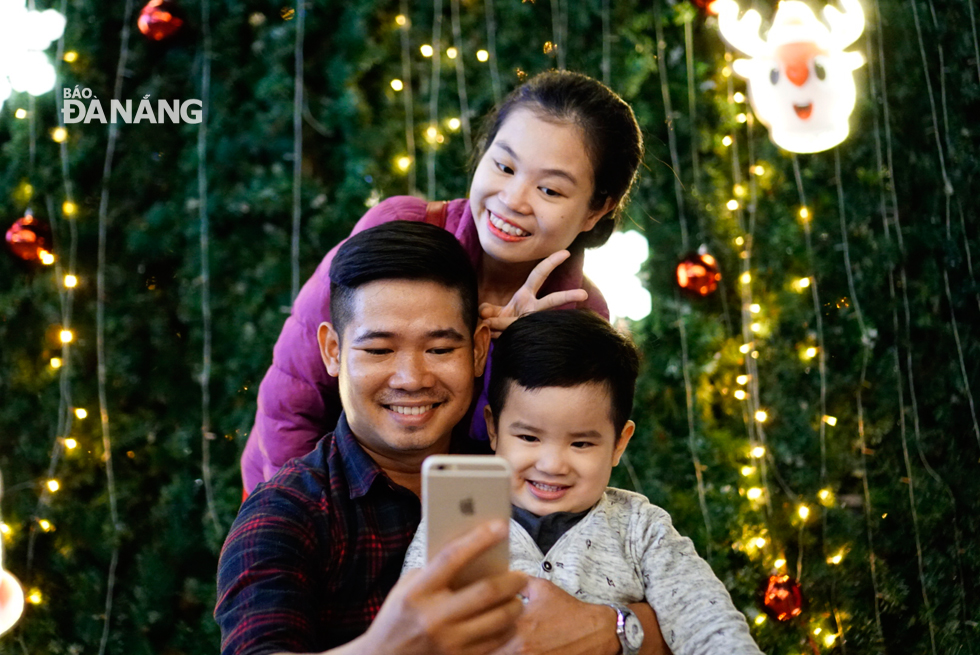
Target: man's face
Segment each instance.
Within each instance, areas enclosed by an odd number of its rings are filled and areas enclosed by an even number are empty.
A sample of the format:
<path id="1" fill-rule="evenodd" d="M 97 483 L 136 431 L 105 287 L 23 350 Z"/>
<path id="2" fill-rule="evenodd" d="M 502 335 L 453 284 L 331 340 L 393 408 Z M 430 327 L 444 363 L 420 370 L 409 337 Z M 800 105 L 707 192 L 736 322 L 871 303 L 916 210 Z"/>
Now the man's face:
<path id="1" fill-rule="evenodd" d="M 407 280 L 380 280 L 360 286 L 354 294 L 349 320 L 340 338 L 330 324 L 322 324 L 318 333 L 324 362 L 330 375 L 338 377 L 341 400 L 351 429 L 358 441 L 379 463 L 421 459 L 431 454 L 447 452 L 452 428 L 463 418 L 471 402 L 475 376 L 482 374 L 489 341 L 489 332 L 483 324 L 472 335 L 463 318 L 460 293 L 435 282 Z"/>

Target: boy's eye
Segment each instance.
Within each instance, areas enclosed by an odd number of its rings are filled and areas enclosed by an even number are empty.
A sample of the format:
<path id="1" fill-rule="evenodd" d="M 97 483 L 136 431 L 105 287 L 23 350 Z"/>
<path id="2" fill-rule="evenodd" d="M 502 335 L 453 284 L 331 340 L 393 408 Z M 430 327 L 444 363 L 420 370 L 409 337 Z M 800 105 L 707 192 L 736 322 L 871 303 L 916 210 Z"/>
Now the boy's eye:
<path id="1" fill-rule="evenodd" d="M 578 441 L 572 443 L 573 448 L 584 449 L 592 447 L 596 445 L 596 444 L 592 442 L 582 441 Z"/>
<path id="2" fill-rule="evenodd" d="M 513 169 L 505 164 L 495 161 L 496 166 L 501 172 L 509 175 L 514 173 Z"/>
<path id="3" fill-rule="evenodd" d="M 534 443 L 538 441 L 537 437 L 530 435 L 523 434 L 514 435 L 516 438 L 527 443 Z"/>

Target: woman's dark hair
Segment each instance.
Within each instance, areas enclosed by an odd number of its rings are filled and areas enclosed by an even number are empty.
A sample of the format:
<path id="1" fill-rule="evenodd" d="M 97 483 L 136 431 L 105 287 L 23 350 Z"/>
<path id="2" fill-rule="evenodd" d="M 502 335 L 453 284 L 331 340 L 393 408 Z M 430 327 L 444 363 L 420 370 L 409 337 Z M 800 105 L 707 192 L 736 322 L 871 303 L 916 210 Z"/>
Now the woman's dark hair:
<path id="1" fill-rule="evenodd" d="M 639 367 L 639 353 L 632 341 L 591 310 L 571 309 L 540 311 L 521 317 L 507 328 L 495 342 L 491 375 L 488 391 L 488 403 L 493 413 L 494 421 L 498 421 L 514 382 L 527 390 L 548 387 L 571 387 L 587 384 L 606 385 L 611 401 L 610 418 L 618 436 L 629 419 Z"/>
<path id="2" fill-rule="evenodd" d="M 594 173 L 594 192 L 590 202 L 591 209 L 600 209 L 609 197 L 616 200 L 616 206 L 589 231 L 580 234 L 571 245 L 572 249 L 596 247 L 605 243 L 614 230 L 643 156 L 642 136 L 631 107 L 613 91 L 599 81 L 579 73 L 553 70 L 536 75 L 510 93 L 483 122 L 481 147 L 478 153 L 477 164 L 492 143 L 502 125 L 515 109 L 528 108 L 544 120 L 572 123 L 581 128 Z"/>
<path id="3" fill-rule="evenodd" d="M 341 245 L 330 264 L 330 302 L 331 320 L 338 335 L 343 338 L 344 330 L 351 317 L 353 297 L 360 286 L 379 280 L 418 280 L 433 281 L 459 293 L 464 321 L 473 333 L 476 329 L 478 296 L 477 277 L 472 263 L 463 247 L 450 232 L 431 224 L 406 221 L 394 221 L 367 229 L 352 236 Z M 420 307 L 419 312 L 425 312 L 426 308 Z"/>

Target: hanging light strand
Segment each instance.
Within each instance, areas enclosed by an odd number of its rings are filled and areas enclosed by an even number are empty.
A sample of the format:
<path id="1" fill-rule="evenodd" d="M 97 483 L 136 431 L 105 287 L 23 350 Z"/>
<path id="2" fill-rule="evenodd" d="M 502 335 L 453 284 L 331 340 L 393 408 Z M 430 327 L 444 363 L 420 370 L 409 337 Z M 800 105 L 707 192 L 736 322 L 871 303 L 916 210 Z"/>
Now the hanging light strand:
<path id="1" fill-rule="evenodd" d="M 413 195 L 417 193 L 417 169 L 415 165 L 416 157 L 414 109 L 414 95 L 412 77 L 410 33 L 411 20 L 409 19 L 406 24 L 400 27 L 402 76 L 404 81 L 403 98 L 407 156 L 410 163 L 407 170 L 408 176 L 408 194 Z M 408 0 L 400 0 L 400 9 L 401 15 L 408 17 L 409 11 Z"/>
<path id="2" fill-rule="evenodd" d="M 611 34 L 610 29 L 611 17 L 610 0 L 602 0 L 601 16 L 602 22 L 602 56 L 600 68 L 603 82 L 606 86 L 611 86 Z"/>
<path id="3" fill-rule="evenodd" d="M 292 207 L 291 261 L 291 299 L 295 301 L 300 289 L 300 241 L 301 219 L 302 126 L 303 116 L 303 91 L 304 79 L 303 75 L 304 55 L 303 50 L 305 26 L 305 0 L 298 0 L 295 14 L 296 18 L 296 32 L 294 44 L 294 96 L 293 119 L 293 154 Z"/>
<path id="4" fill-rule="evenodd" d="M 495 106 L 501 101 L 502 95 L 502 86 L 499 72 L 496 48 L 496 20 L 494 4 L 493 0 L 485 0 L 485 9 L 488 40 L 488 49 L 491 77 L 491 84 Z"/>
<path id="5" fill-rule="evenodd" d="M 442 0 L 434 0 L 433 9 L 432 46 L 433 50 L 429 102 L 429 124 L 431 129 L 438 124 L 438 104 L 440 85 L 441 61 L 442 56 L 441 35 L 443 18 L 442 11 Z M 437 194 L 436 187 L 436 151 L 435 144 L 431 144 L 426 152 L 427 168 L 427 196 L 429 200 L 434 200 Z"/>
<path id="6" fill-rule="evenodd" d="M 209 12 L 209 0 L 202 0 L 201 9 L 203 51 L 202 56 L 201 83 L 202 117 L 198 125 L 197 144 L 197 173 L 199 204 L 199 237 L 201 268 L 202 366 L 200 377 L 201 393 L 201 425 L 202 471 L 208 515 L 217 534 L 223 534 L 223 529 L 215 507 L 210 464 L 210 442 L 215 438 L 211 428 L 210 401 L 210 387 L 212 356 L 212 313 L 210 297 L 210 236 L 208 208 L 207 161 L 207 135 L 212 49 Z M 300 0 L 298 21 L 302 21 L 303 8 Z M 302 92 L 300 91 L 300 110 L 302 110 Z"/>
<path id="7" fill-rule="evenodd" d="M 459 15 L 459 0 L 450 0 L 451 8 L 451 19 L 454 44 L 458 53 L 454 60 L 457 79 L 457 88 L 460 105 L 460 122 L 464 140 L 465 150 L 468 156 L 472 150 L 470 115 L 466 87 L 464 61 L 464 48 Z"/>
<path id="8" fill-rule="evenodd" d="M 658 62 L 657 67 L 664 106 L 667 128 L 668 142 L 673 172 L 674 191 L 681 231 L 682 247 L 685 253 L 690 250 L 689 235 L 685 211 L 679 159 L 674 126 L 672 104 L 669 92 L 665 52 L 666 44 L 664 37 L 661 17 L 659 9 L 659 2 L 656 2 L 654 15 L 655 33 L 657 40 Z"/>

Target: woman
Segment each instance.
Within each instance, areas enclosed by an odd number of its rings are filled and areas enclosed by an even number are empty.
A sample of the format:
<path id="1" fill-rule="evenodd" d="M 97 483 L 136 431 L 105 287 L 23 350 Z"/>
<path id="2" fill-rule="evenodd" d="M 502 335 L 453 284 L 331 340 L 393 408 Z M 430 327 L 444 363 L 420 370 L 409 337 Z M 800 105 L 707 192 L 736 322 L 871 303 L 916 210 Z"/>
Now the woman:
<path id="1" fill-rule="evenodd" d="M 586 76 L 565 71 L 551 71 L 535 76 L 511 93 L 487 121 L 483 148 L 467 197 L 439 205 L 410 197 L 389 198 L 365 213 L 351 233 L 393 220 L 434 221 L 453 233 L 470 254 L 479 277 L 480 313 L 496 335 L 522 314 L 557 307 L 586 307 L 608 318 L 608 310 L 601 294 L 583 274 L 583 248 L 603 245 L 614 230 L 620 210 L 633 183 L 643 150 L 641 133 L 629 105 L 602 84 Z M 261 481 L 269 479 L 286 461 L 311 451 L 320 437 L 333 429 L 341 410 L 336 379 L 327 376 L 319 352 L 315 333 L 320 322 L 329 321 L 329 269 L 336 247 L 328 253 L 299 294 L 275 347 L 273 364 L 260 385 L 256 420 L 241 460 L 246 493 Z M 475 439 L 486 439 L 482 408 L 486 401 L 484 389 L 479 398 L 470 432 Z"/>

